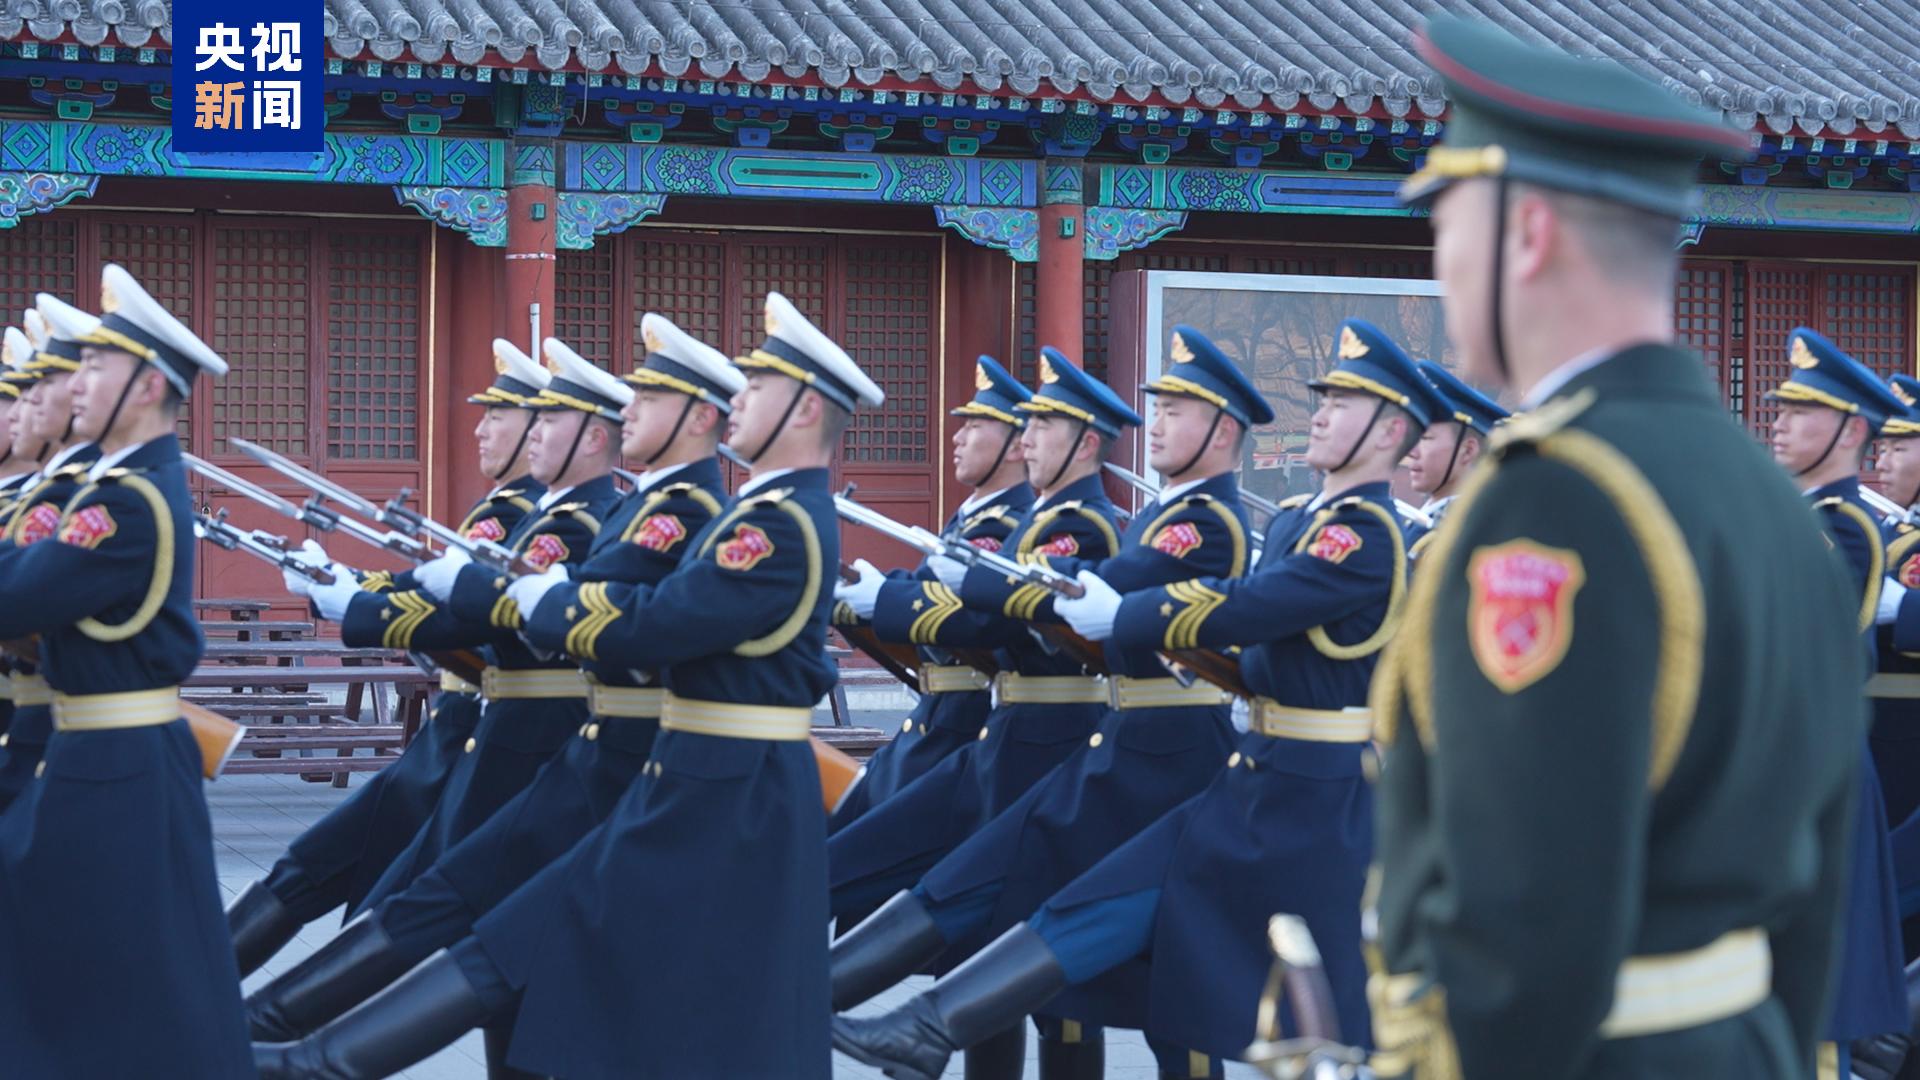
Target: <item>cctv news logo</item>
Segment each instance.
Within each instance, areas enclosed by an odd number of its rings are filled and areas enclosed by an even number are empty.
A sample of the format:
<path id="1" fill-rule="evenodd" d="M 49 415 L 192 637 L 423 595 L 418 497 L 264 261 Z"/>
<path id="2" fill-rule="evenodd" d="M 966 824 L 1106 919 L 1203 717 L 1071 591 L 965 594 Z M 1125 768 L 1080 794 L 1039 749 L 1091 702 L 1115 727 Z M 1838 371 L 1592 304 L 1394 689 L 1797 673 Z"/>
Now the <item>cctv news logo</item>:
<path id="1" fill-rule="evenodd" d="M 321 0 L 299 0 L 263 5 L 254 0 L 175 0 L 173 7 L 173 132 L 176 149 L 193 153 L 322 151 L 325 113 L 321 80 L 324 62 Z"/>

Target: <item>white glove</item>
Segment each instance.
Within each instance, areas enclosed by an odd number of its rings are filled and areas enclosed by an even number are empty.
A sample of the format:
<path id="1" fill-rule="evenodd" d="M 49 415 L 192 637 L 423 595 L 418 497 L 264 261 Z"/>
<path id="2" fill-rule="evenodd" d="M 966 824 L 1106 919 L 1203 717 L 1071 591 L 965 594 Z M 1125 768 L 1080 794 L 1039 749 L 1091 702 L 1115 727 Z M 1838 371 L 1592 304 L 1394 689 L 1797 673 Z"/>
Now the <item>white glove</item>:
<path id="1" fill-rule="evenodd" d="M 306 582 L 307 590 L 304 595 L 308 596 L 321 617 L 330 621 L 338 622 L 343 619 L 353 597 L 360 592 L 358 584 L 350 574 L 344 572 L 346 568 L 340 566 L 335 574 L 335 580 L 332 584 L 324 585 L 308 582 L 303 578 L 299 580 Z"/>
<path id="2" fill-rule="evenodd" d="M 834 594 L 836 600 L 847 603 L 856 615 L 863 620 L 872 618 L 877 602 L 877 595 L 886 577 L 865 559 L 857 559 L 852 565 L 858 576 L 858 580 L 850 583 L 844 582 L 836 584 Z"/>
<path id="3" fill-rule="evenodd" d="M 1889 577 L 1884 580 L 1880 594 L 1875 621 L 1879 625 L 1889 625 L 1897 620 L 1901 603 L 1908 591 L 1907 587 Z"/>
<path id="4" fill-rule="evenodd" d="M 450 548 L 440 556 L 419 566 L 415 572 L 415 578 L 421 589 L 442 603 L 449 601 L 454 582 L 459 572 L 472 561 L 465 551 L 457 548 Z"/>
<path id="5" fill-rule="evenodd" d="M 309 537 L 300 547 L 288 552 L 288 559 L 312 567 L 328 567 L 332 561 L 322 547 Z M 307 577 L 290 569 L 283 569 L 283 582 L 288 592 L 296 596 L 310 597 L 314 583 Z"/>
<path id="6" fill-rule="evenodd" d="M 938 580 L 957 592 L 967 572 L 967 565 L 942 553 L 928 557 L 927 564 Z"/>
<path id="7" fill-rule="evenodd" d="M 540 574 L 520 576 L 507 587 L 506 594 L 514 600 L 524 620 L 529 620 L 543 598 L 554 588 L 569 581 L 568 564 L 556 563 Z"/>
<path id="8" fill-rule="evenodd" d="M 1092 641 L 1102 641 L 1112 636 L 1115 621 L 1122 598 L 1112 587 L 1088 570 L 1081 570 L 1076 579 L 1086 592 L 1081 598 L 1055 597 L 1053 608 L 1078 634 Z"/>

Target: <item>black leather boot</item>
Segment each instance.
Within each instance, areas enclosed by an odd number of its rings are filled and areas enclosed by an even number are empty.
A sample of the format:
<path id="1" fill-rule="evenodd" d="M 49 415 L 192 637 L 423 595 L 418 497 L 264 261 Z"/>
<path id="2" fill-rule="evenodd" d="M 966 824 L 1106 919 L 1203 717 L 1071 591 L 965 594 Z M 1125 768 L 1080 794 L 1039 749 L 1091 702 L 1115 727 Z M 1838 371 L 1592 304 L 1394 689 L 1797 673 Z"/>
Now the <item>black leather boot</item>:
<path id="1" fill-rule="evenodd" d="M 225 911 L 240 974 L 244 978 L 260 967 L 296 936 L 304 924 L 291 913 L 262 881 L 254 881 L 242 892 Z"/>
<path id="2" fill-rule="evenodd" d="M 965 1049 L 963 1072 L 964 1080 L 1021 1080 L 1024 1073 L 1027 1023 L 1024 1016 L 1018 1023 Z"/>
<path id="3" fill-rule="evenodd" d="M 910 892 L 899 892 L 873 913 L 833 942 L 830 948 L 831 1002 L 835 1013 L 854 1007 L 900 982 L 937 956 L 948 945 L 922 903 Z"/>
<path id="4" fill-rule="evenodd" d="M 1011 1026 L 1055 996 L 1066 984 L 1066 977 L 1049 946 L 1025 923 L 1012 929 L 897 1010 L 877 1017 L 857 1019 L 836 1016 L 833 1022 L 834 1048 L 899 1080 L 938 1080 L 953 1052 L 975 1044 Z"/>
<path id="5" fill-rule="evenodd" d="M 333 1020 L 407 972 L 411 966 L 393 952 L 390 939 L 376 919 L 366 916 L 351 923 L 307 959 L 246 998 L 246 1006 L 252 1037 L 260 1042 L 283 1042 L 297 1039 Z"/>
<path id="6" fill-rule="evenodd" d="M 512 1038 L 512 1027 L 496 1025 L 483 1028 L 483 1045 L 487 1071 L 487 1080 L 542 1080 L 537 1075 L 514 1068 L 507 1064 L 507 1054 Z"/>
<path id="7" fill-rule="evenodd" d="M 1054 1039 L 1042 1038 L 1039 1045 L 1038 1062 L 1040 1080 L 1100 1080 L 1104 1075 L 1104 1031 L 1090 1040 L 1067 1042 Z"/>
<path id="8" fill-rule="evenodd" d="M 299 1042 L 253 1044 L 253 1055 L 261 1080 L 372 1080 L 389 1076 L 423 1060 L 489 1019 L 488 1010 L 458 964 L 444 950 L 374 998 Z"/>
<path id="9" fill-rule="evenodd" d="M 1849 1072 L 1858 1080 L 1897 1080 L 1913 1045 L 1906 1033 L 1887 1033 L 1880 1035 L 1861 1038 L 1850 1044 L 1851 1063 Z"/>

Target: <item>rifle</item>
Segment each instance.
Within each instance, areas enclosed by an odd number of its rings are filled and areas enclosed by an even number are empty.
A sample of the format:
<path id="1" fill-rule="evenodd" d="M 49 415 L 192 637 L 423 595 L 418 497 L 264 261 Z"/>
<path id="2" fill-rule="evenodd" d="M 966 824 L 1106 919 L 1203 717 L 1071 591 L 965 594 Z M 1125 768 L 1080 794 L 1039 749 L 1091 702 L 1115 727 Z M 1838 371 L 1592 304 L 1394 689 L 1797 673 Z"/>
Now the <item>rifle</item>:
<path id="1" fill-rule="evenodd" d="M 1877 490 L 1862 484 L 1858 490 L 1862 499 L 1885 518 L 1892 519 L 1901 524 L 1915 525 L 1915 515 L 1912 509 L 1901 506 Z"/>
<path id="2" fill-rule="evenodd" d="M 323 532 L 341 532 L 370 546 L 394 553 L 416 563 L 432 557 L 431 551 L 419 541 L 392 531 L 383 533 L 325 506 L 320 495 L 310 498 L 303 504 L 295 504 L 263 487 L 189 453 L 182 456 L 191 469 L 216 483 L 274 511 Z M 245 441 L 234 439 L 234 444 L 239 445 Z"/>
<path id="3" fill-rule="evenodd" d="M 315 566 L 291 555 L 285 538 L 257 530 L 242 530 L 226 519 L 227 511 L 223 509 L 211 516 L 195 512 L 195 532 L 197 536 L 226 550 L 243 552 L 320 584 L 333 584 L 336 578 L 329 570 Z M 212 479 L 289 517 L 311 524 L 307 510 L 186 453 L 188 465 Z M 481 684 L 486 663 L 478 654 L 467 650 L 444 650 L 424 654 L 433 665 L 475 685 Z M 369 533 L 374 531 L 359 523 L 333 514 L 332 520 L 342 523 L 352 536 L 361 537 L 353 528 Z"/>
<path id="4" fill-rule="evenodd" d="M 871 529 L 929 555 L 944 555 L 971 567 L 983 567 L 1029 585 L 1035 585 L 1068 597 L 1081 597 L 1085 592 L 1077 581 L 1039 563 L 1022 563 L 978 547 L 962 539 L 941 536 L 921 527 L 900 523 L 854 501 L 850 496 L 852 485 L 846 491 L 834 497 L 836 511 L 847 520 Z M 1105 673 L 1106 665 L 1101 647 L 1062 625 L 1036 624 L 1035 629 L 1053 645 L 1090 670 Z"/>
<path id="5" fill-rule="evenodd" d="M 404 489 L 382 507 L 275 452 L 243 439 L 233 438 L 229 442 L 264 465 L 314 492 L 305 507 L 342 523 L 355 537 L 367 538 L 351 530 L 353 525 L 370 535 L 374 531 L 325 506 L 329 499 L 352 513 L 398 530 L 377 536 L 394 538 L 419 551 L 415 562 L 431 558 L 426 541 L 462 551 L 475 562 L 491 570 L 516 576 L 539 573 L 543 570 L 524 561 L 521 556 L 491 541 L 475 540 L 404 505 L 411 489 Z"/>
<path id="6" fill-rule="evenodd" d="M 1289 914 L 1275 914 L 1269 922 L 1269 941 L 1276 958 L 1257 1009 L 1256 1040 L 1243 1052 L 1243 1060 L 1258 1066 L 1277 1080 L 1338 1080 L 1368 1076 L 1366 1051 L 1340 1044 L 1338 1015 L 1319 951 L 1305 919 Z M 1278 1007 L 1283 996 L 1291 1007 L 1297 1036 L 1290 1039 L 1280 1039 Z"/>
<path id="7" fill-rule="evenodd" d="M 905 685 L 916 689 L 920 686 L 918 653 L 911 647 L 881 640 L 869 625 L 836 625 L 832 628 L 852 647 L 867 656 Z M 858 581 L 858 574 L 850 567 L 842 562 L 840 569 L 841 580 L 848 582 Z"/>
<path id="8" fill-rule="evenodd" d="M 1104 467 L 1115 476 L 1150 498 L 1158 498 L 1162 489 L 1149 479 L 1113 462 L 1105 462 Z M 1250 509 L 1272 516 L 1280 511 L 1279 504 L 1255 493 L 1244 486 L 1239 486 L 1238 493 L 1241 500 Z M 1434 523 L 1432 518 L 1421 510 L 1402 500 L 1395 498 L 1394 502 L 1396 511 L 1406 521 L 1431 529 Z"/>

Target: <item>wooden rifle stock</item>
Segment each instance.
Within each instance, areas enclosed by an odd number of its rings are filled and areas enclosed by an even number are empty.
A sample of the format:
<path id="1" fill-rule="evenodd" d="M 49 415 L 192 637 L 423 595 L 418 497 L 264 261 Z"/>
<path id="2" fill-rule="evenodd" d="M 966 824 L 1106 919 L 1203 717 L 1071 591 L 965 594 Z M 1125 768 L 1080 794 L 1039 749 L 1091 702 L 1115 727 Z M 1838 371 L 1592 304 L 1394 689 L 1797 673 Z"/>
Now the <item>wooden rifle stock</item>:
<path id="1" fill-rule="evenodd" d="M 1175 665 L 1208 682 L 1245 700 L 1251 701 L 1255 696 L 1244 681 L 1239 660 L 1235 656 L 1213 650 L 1197 649 L 1165 650 L 1160 655 L 1171 665 Z"/>

